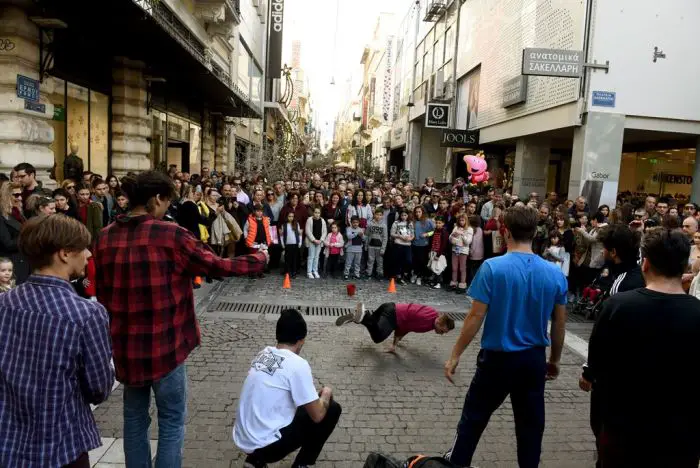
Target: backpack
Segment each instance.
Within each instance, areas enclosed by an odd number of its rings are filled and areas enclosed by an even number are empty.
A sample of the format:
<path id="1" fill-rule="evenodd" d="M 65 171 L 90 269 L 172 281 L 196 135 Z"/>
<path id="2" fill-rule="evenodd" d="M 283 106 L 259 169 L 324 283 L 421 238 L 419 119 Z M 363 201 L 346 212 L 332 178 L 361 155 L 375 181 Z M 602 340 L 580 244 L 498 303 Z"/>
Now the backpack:
<path id="1" fill-rule="evenodd" d="M 404 461 L 400 461 L 390 456 L 374 452 L 371 452 L 367 458 L 363 468 L 458 468 L 457 466 L 441 457 L 431 457 L 420 455 L 414 456 Z"/>
<path id="2" fill-rule="evenodd" d="M 432 457 L 421 455 L 417 455 L 406 460 L 402 466 L 402 468 L 458 468 L 457 466 L 444 458 L 439 456 L 432 456 Z"/>

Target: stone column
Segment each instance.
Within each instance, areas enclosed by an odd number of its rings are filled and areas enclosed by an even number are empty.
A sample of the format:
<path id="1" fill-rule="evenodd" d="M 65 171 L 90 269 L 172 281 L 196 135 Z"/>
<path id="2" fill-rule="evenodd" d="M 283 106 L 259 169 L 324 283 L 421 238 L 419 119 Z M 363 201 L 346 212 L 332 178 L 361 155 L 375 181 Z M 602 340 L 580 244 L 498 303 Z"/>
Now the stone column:
<path id="1" fill-rule="evenodd" d="M 17 97 L 16 92 L 17 74 L 39 80 L 39 31 L 37 26 L 29 20 L 21 2 L 14 2 L 14 4 L 0 4 L 0 36 L 6 45 L 0 52 L 0 171 L 9 176 L 12 169 L 17 163 L 26 162 L 32 164 L 37 172 L 37 178 L 46 189 L 55 188 L 56 182 L 48 176 L 54 164 L 54 154 L 49 147 L 54 139 L 54 130 L 49 120 L 53 117 L 54 106 L 46 100 L 46 95 L 52 92 L 53 80 L 48 80 L 40 85 L 40 103 L 46 107 L 43 112 L 25 109 L 25 100 Z"/>
<path id="2" fill-rule="evenodd" d="M 693 173 L 693 180 L 691 188 L 691 195 L 690 200 L 695 203 L 700 203 L 700 140 L 700 136 L 696 141 L 695 163 Z"/>
<path id="3" fill-rule="evenodd" d="M 227 137 L 227 154 L 226 156 L 228 164 L 228 171 L 232 176 L 236 170 L 236 144 L 235 146 L 236 138 L 236 133 L 235 128 L 232 127 Z"/>
<path id="4" fill-rule="evenodd" d="M 214 140 L 212 122 L 210 114 L 208 110 L 204 110 L 204 114 L 202 130 L 202 167 L 208 167 L 211 171 L 215 168 L 211 165 L 214 161 Z"/>
<path id="5" fill-rule="evenodd" d="M 516 143 L 516 152 L 513 173 L 513 193 L 519 195 L 520 199 L 527 201 L 529 194 L 536 191 L 540 196 L 540 200 L 544 200 L 547 187 L 547 181 L 551 146 L 549 141 L 540 137 L 529 136 L 518 139 Z"/>
<path id="6" fill-rule="evenodd" d="M 588 112 L 584 125 L 575 128 L 569 184 L 568 199 L 572 200 L 581 195 L 586 197 L 591 210 L 595 211 L 600 205 L 616 206 L 616 202 L 621 161 L 625 122 L 625 115 L 599 112 Z"/>
<path id="7" fill-rule="evenodd" d="M 144 78 L 143 71 L 145 63 L 122 57 L 115 57 L 112 73 L 113 80 L 112 93 L 112 156 L 111 160 L 112 172 L 118 177 L 122 177 L 129 171 L 138 172 L 151 169 L 150 153 L 151 146 L 148 140 L 151 136 L 151 124 L 147 110 L 147 84 Z"/>
<path id="8" fill-rule="evenodd" d="M 228 136 L 225 122 L 222 116 L 218 116 L 215 120 L 216 129 L 215 136 L 215 166 L 217 170 L 228 173 Z"/>

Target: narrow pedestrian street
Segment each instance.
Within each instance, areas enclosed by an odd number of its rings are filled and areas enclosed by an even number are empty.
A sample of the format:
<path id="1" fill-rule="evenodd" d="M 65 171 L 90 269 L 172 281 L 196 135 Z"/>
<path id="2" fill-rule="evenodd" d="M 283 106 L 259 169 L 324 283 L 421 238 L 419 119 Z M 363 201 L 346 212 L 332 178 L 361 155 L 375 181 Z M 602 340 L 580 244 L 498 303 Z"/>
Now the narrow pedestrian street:
<path id="1" fill-rule="evenodd" d="M 469 348 L 462 359 L 455 387 L 444 378 L 443 365 L 456 338 L 457 329 L 448 335 L 412 334 L 402 341 L 396 355 L 385 353 L 387 344 L 374 345 L 363 327 L 348 325 L 339 329 L 333 323 L 340 310 L 355 304 L 347 297 L 345 281 L 297 279 L 290 290 L 282 291 L 282 277 L 273 273 L 261 280 L 233 279 L 208 285 L 197 291 L 197 310 L 202 331 L 202 344 L 187 361 L 189 399 L 183 467 L 243 467 L 243 458 L 231 439 L 239 392 L 252 358 L 266 345 L 274 344 L 275 320 L 283 305 L 299 307 L 308 314 L 309 332 L 302 354 L 310 363 L 317 385 L 331 386 L 343 410 L 339 425 L 321 454 L 318 467 L 361 467 L 369 451 L 380 451 L 404 458 L 417 453 L 442 454 L 451 444 L 467 388 L 474 371 L 478 345 Z M 541 467 L 591 467 L 595 459 L 593 438 L 588 423 L 589 395 L 579 390 L 577 383 L 584 358 L 567 347 L 563 353 L 561 377 L 548 384 L 545 397 L 547 416 Z M 492 417 L 475 455 L 474 464 L 480 468 L 517 466 L 513 416 L 507 401 Z M 386 294 L 387 282 L 358 282 L 357 299 L 367 301 L 370 307 L 389 300 L 401 302 L 421 301 L 449 313 L 465 312 L 469 302 L 465 297 L 413 285 L 399 286 L 397 294 Z M 97 467 L 116 468 L 123 454 L 119 440 L 122 436 L 122 394 L 120 386 L 94 413 L 103 438 L 116 439 L 113 455 L 100 459 L 90 455 Z M 586 340 L 590 329 L 589 324 L 570 324 Z M 151 439 L 157 439 L 157 424 L 152 424 Z M 155 403 L 150 413 L 156 423 Z M 290 460 L 274 466 L 288 466 Z M 253 309 L 271 311 L 262 314 Z"/>

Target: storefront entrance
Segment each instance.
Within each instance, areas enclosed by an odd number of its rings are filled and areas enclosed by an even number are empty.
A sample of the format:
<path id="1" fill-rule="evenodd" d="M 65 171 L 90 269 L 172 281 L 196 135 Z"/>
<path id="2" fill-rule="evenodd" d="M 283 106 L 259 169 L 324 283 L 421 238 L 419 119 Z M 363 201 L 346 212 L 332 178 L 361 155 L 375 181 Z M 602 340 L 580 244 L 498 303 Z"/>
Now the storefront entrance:
<path id="1" fill-rule="evenodd" d="M 633 152 L 623 153 L 620 174 L 619 191 L 635 194 L 645 194 L 650 193 L 664 195 L 669 195 L 675 198 L 686 198 L 690 196 L 693 180 L 692 176 L 696 158 L 696 148 L 680 148 L 676 149 L 642 152 Z"/>

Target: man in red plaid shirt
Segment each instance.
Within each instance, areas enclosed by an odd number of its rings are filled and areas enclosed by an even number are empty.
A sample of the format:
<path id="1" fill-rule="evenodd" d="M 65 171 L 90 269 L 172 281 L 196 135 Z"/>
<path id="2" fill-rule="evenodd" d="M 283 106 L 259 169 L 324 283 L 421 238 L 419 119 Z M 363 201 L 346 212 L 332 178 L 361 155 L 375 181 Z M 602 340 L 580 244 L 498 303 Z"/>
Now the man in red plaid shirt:
<path id="1" fill-rule="evenodd" d="M 181 467 L 187 398 L 186 393 L 187 381 L 184 363 L 189 354 L 200 344 L 200 332 L 194 309 L 193 276 L 221 277 L 262 273 L 267 262 L 267 254 L 263 252 L 231 259 L 219 258 L 187 230 L 163 219 L 174 193 L 174 184 L 166 175 L 153 170 L 122 179 L 122 190 L 128 195 L 132 211 L 103 230 L 96 241 L 94 252 L 97 274 L 97 297 L 109 313 L 115 367 L 118 380 L 124 384 L 124 449 L 127 466 L 150 466 L 151 455 L 148 437 L 150 394 L 153 389 L 158 410 L 159 436 L 156 466 Z"/>

